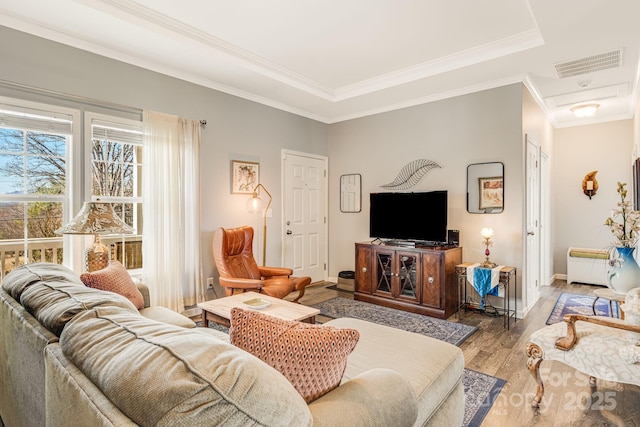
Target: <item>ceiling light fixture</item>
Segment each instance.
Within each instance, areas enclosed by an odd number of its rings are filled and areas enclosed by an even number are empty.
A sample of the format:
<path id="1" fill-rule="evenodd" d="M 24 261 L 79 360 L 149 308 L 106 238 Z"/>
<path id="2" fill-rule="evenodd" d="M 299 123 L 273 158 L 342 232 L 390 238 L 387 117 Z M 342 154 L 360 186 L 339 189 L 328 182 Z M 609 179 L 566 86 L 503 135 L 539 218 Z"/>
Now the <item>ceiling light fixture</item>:
<path id="1" fill-rule="evenodd" d="M 596 103 L 590 103 L 586 104 L 582 104 L 574 106 L 570 109 L 575 116 L 579 118 L 591 117 L 595 114 L 600 105 Z"/>

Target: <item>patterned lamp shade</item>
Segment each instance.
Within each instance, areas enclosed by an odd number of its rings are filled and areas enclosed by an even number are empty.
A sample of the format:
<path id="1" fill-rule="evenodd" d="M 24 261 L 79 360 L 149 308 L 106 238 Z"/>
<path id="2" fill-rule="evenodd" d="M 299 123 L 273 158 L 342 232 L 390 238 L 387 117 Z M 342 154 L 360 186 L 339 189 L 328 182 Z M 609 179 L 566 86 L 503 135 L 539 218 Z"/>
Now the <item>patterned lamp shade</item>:
<path id="1" fill-rule="evenodd" d="M 80 212 L 66 225 L 55 231 L 58 234 L 131 234 L 134 230 L 117 216 L 110 203 L 98 202 L 84 203 Z"/>
<path id="2" fill-rule="evenodd" d="M 58 234 L 95 234 L 95 240 L 92 246 L 86 249 L 85 254 L 86 270 L 90 272 L 104 268 L 109 264 L 110 252 L 108 247 L 101 243 L 99 235 L 114 234 L 131 234 L 134 230 L 117 216 L 110 203 L 98 202 L 89 202 L 83 204 L 81 211 L 66 225 L 55 231 Z"/>

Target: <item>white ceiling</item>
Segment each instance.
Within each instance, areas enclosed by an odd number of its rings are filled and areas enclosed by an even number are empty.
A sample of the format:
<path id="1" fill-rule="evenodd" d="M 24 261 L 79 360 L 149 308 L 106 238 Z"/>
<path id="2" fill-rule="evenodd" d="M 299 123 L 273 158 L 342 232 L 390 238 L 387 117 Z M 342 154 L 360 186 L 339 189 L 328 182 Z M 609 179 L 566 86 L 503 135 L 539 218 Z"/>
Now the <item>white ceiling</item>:
<path id="1" fill-rule="evenodd" d="M 346 120 L 518 82 L 526 84 L 555 127 L 631 118 L 639 95 L 640 2 L 631 0 L 266 0 L 0 0 L 0 25 L 9 27 L 328 123 Z M 620 66 L 561 79 L 556 72 L 556 64 L 616 51 L 622 51 Z M 601 105 L 595 118 L 577 120 L 569 110 L 572 105 L 593 100 Z"/>

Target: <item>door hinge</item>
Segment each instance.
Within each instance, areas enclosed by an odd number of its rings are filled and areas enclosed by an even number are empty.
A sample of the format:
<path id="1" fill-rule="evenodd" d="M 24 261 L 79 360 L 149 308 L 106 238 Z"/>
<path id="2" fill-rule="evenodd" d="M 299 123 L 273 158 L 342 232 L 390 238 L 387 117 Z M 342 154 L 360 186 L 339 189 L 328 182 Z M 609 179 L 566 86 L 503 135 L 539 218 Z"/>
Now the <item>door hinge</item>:
<path id="1" fill-rule="evenodd" d="M 326 169 L 322 172 L 324 172 L 324 178 L 328 177 L 327 176 L 327 170 Z"/>
<path id="2" fill-rule="evenodd" d="M 327 266 L 325 262 L 323 265 L 323 269 L 326 271 L 327 270 Z"/>
<path id="3" fill-rule="evenodd" d="M 327 218 L 325 216 L 324 218 L 324 224 L 328 223 L 327 222 Z"/>

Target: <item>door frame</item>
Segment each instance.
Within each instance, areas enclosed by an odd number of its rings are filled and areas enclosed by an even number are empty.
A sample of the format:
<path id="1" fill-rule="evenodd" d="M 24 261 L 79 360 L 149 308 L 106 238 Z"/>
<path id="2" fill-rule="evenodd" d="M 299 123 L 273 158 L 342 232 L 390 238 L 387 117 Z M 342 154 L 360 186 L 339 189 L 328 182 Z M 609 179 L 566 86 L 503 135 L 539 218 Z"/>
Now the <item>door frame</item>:
<path id="1" fill-rule="evenodd" d="M 323 280 L 327 281 L 329 268 L 329 238 L 328 227 L 329 219 L 328 214 L 329 210 L 328 169 L 328 157 L 326 156 L 286 149 L 281 149 L 281 192 L 282 196 L 281 209 L 282 215 L 280 219 L 281 225 L 281 249 L 282 247 L 281 258 L 284 262 L 286 258 L 286 252 L 285 231 L 286 227 L 284 223 L 286 204 L 286 196 L 287 192 L 285 188 L 285 160 L 287 156 L 294 156 L 310 158 L 322 161 L 325 172 L 323 177 L 324 181 L 324 210 L 323 214 L 325 219 L 324 224 L 324 262 L 325 264 Z"/>
<path id="2" fill-rule="evenodd" d="M 540 297 L 540 287 L 542 283 L 541 277 L 543 258 L 542 250 L 543 244 L 541 233 L 542 208 L 541 197 L 541 148 L 533 138 L 525 134 L 525 147 L 524 152 L 525 160 L 524 175 L 525 179 L 524 222 L 524 256 L 523 260 L 524 268 L 524 272 L 522 281 L 523 316 L 530 310 Z M 536 152 L 535 179 L 536 177 L 535 190 L 536 194 L 529 194 L 529 146 Z M 532 231 L 529 227 L 529 214 L 532 197 L 537 197 L 534 203 L 536 223 Z M 530 253 L 529 246 L 529 233 L 533 232 L 537 243 L 533 249 L 535 253 Z M 535 268 L 530 263 L 530 256 L 536 257 Z M 537 283 L 537 291 L 535 286 L 531 286 L 532 283 Z"/>

